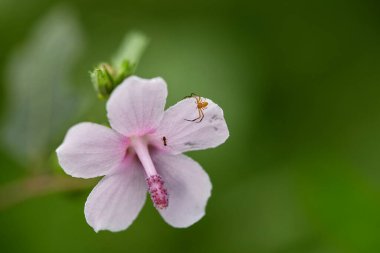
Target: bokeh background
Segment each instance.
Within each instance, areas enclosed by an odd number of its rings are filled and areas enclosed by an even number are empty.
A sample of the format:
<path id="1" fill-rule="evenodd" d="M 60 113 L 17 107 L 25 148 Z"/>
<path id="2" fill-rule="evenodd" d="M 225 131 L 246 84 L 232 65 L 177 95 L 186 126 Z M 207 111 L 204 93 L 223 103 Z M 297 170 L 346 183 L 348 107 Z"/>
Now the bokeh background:
<path id="1" fill-rule="evenodd" d="M 0 0 L 0 110 L 1 124 L 0 167 L 0 252 L 66 252 L 246 252 L 269 253 L 380 253 L 380 2 L 376 0 L 266 1 L 173 1 L 98 1 L 81 0 L 54 1 L 42 0 L 26 1 Z M 137 74 L 146 78 L 161 76 L 167 81 L 169 90 L 168 106 L 192 92 L 211 98 L 223 108 L 231 136 L 225 144 L 215 149 L 188 153 L 202 164 L 214 183 L 205 218 L 188 229 L 175 229 L 164 223 L 149 201 L 130 229 L 119 233 L 101 232 L 97 234 L 86 223 L 83 212 L 85 200 L 96 181 L 73 179 L 63 173 L 57 164 L 54 150 L 61 142 L 67 129 L 76 122 L 89 121 L 106 124 L 104 102 L 98 100 L 91 84 L 88 72 L 100 62 L 110 60 L 126 33 L 132 30 L 139 30 L 146 34 L 151 42 L 138 67 Z"/>

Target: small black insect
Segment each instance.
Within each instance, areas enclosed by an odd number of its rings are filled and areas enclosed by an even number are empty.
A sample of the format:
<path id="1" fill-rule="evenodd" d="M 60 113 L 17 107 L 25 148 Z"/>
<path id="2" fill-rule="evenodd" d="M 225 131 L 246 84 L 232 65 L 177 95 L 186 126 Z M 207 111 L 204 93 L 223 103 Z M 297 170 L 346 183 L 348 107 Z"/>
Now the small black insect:
<path id="1" fill-rule="evenodd" d="M 162 138 L 164 145 L 165 146 L 167 146 L 167 139 L 164 135 Z"/>

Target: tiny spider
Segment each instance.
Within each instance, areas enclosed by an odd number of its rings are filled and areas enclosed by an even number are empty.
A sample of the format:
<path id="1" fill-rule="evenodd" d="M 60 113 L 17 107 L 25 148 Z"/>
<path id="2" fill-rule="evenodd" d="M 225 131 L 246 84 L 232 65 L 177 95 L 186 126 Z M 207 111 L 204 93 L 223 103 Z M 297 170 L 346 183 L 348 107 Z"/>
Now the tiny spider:
<path id="1" fill-rule="evenodd" d="M 186 96 L 185 98 L 189 98 L 194 97 L 196 100 L 197 108 L 199 116 L 196 118 L 192 120 L 184 119 L 187 121 L 189 121 L 199 123 L 203 120 L 204 116 L 203 110 L 207 108 L 208 103 L 199 96 L 193 93 L 192 92 L 190 96 Z M 200 121 L 197 121 L 198 120 Z"/>

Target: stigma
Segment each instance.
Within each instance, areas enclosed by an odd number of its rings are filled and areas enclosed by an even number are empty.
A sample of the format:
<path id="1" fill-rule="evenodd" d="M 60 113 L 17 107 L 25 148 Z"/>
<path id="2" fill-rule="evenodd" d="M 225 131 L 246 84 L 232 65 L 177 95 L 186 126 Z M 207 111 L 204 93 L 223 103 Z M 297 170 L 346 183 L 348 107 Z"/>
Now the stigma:
<path id="1" fill-rule="evenodd" d="M 161 177 L 157 174 L 158 175 L 153 175 L 147 178 L 146 179 L 147 184 L 148 186 L 148 190 L 150 194 L 151 199 L 157 209 L 164 209 L 168 207 L 168 194 L 166 189 L 164 185 L 164 182 Z"/>

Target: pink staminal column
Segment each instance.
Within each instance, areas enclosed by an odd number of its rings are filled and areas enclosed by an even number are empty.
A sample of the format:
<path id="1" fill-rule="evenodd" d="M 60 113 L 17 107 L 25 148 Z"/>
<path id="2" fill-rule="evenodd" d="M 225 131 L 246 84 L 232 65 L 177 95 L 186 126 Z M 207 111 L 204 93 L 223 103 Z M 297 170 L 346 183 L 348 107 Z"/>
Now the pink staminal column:
<path id="1" fill-rule="evenodd" d="M 160 175 L 157 172 L 155 168 L 149 153 L 148 146 L 148 142 L 142 135 L 137 137 L 131 137 L 131 144 L 137 155 L 144 168 L 145 172 L 147 176 L 146 180 L 148 188 L 150 195 L 155 207 L 159 209 L 165 209 L 168 205 L 168 193 L 165 187 L 164 182 Z"/>

